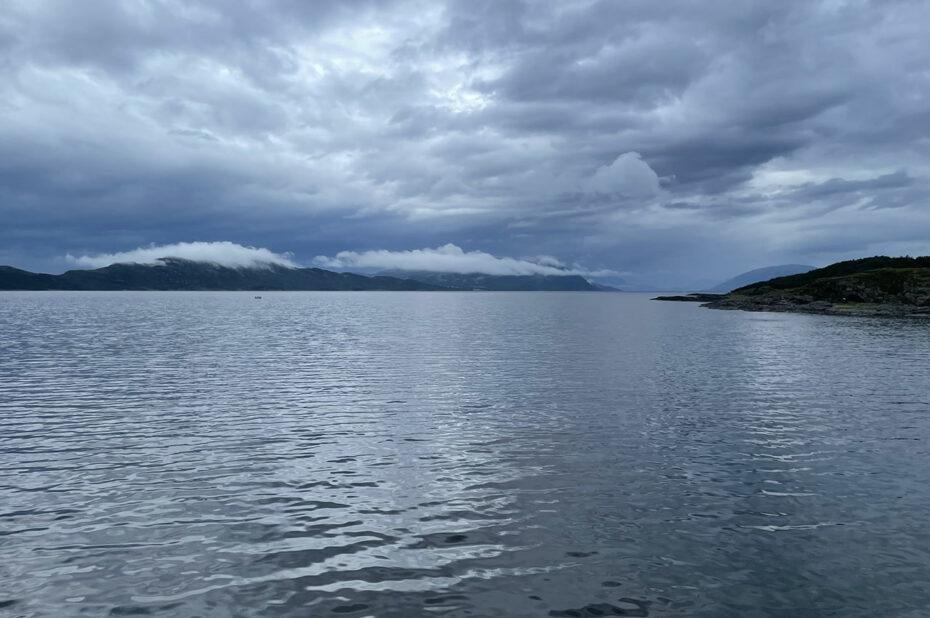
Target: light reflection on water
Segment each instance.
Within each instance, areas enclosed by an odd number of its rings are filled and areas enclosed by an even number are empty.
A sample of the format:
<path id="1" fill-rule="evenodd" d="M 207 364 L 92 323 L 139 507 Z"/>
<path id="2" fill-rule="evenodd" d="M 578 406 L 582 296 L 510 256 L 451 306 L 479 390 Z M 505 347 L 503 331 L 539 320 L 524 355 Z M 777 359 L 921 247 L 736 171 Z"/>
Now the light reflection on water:
<path id="1" fill-rule="evenodd" d="M 19 616 L 119 615 L 200 616 L 826 616 L 919 616 L 930 607 L 929 459 L 930 325 L 919 322 L 710 311 L 633 294 L 531 293 L 265 293 L 260 301 L 245 293 L 5 293 L 0 298 L 0 611 Z"/>

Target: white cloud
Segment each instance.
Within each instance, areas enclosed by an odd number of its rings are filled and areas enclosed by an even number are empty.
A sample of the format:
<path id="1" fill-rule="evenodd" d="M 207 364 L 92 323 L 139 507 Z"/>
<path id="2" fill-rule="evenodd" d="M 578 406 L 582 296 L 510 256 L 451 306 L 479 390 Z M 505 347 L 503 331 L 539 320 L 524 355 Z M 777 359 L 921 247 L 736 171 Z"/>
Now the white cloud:
<path id="1" fill-rule="evenodd" d="M 200 262 L 208 262 L 236 268 L 264 266 L 275 264 L 290 267 L 298 267 L 285 255 L 277 254 L 267 249 L 244 246 L 227 241 L 220 242 L 184 242 L 167 245 L 142 247 L 126 252 L 78 256 L 66 255 L 68 261 L 80 266 L 95 268 L 103 267 L 116 263 L 156 264 L 159 258 L 174 257 Z"/>
<path id="2" fill-rule="evenodd" d="M 618 156 L 611 164 L 603 166 L 597 169 L 594 174 L 582 184 L 586 192 L 607 195 L 621 195 L 631 197 L 653 197 L 660 193 L 659 177 L 653 169 L 643 160 L 638 152 L 628 152 Z"/>
<path id="3" fill-rule="evenodd" d="M 571 275 L 586 274 L 581 271 L 560 267 L 561 262 L 549 256 L 537 262 L 506 257 L 501 258 L 479 251 L 466 252 L 452 243 L 435 248 L 428 248 L 403 251 L 376 250 L 359 253 L 351 251 L 340 252 L 333 258 L 325 256 L 317 256 L 313 262 L 320 267 L 337 269 L 350 268 L 369 268 L 415 270 L 458 273 L 481 273 L 495 275 Z"/>
<path id="4" fill-rule="evenodd" d="M 566 269 L 566 265 L 559 259 L 549 255 L 539 255 L 532 259 L 526 261 L 530 261 L 537 264 L 559 268 Z"/>

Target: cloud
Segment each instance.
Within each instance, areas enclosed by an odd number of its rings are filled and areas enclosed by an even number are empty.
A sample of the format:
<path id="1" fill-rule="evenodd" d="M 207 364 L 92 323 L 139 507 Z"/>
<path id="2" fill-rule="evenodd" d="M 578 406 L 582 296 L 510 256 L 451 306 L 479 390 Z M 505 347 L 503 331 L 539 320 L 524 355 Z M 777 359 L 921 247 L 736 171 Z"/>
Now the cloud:
<path id="1" fill-rule="evenodd" d="M 5 2 L 0 30 L 0 259 L 32 270 L 64 268 L 63 255 L 92 256 L 112 249 L 193 238 L 293 250 L 299 262 L 351 248 L 397 252 L 449 243 L 499 256 L 557 255 L 567 264 L 592 264 L 650 279 L 664 272 L 723 279 L 735 264 L 803 263 L 829 260 L 822 238 L 837 237 L 851 251 L 853 232 L 873 243 L 920 248 L 907 239 L 930 235 L 930 177 L 925 136 L 930 133 L 930 62 L 926 53 L 930 3 L 827 0 L 795 2 L 736 1 L 736 5 L 688 0 L 567 0 L 549 3 L 520 0 L 290 0 L 78 3 L 65 0 L 16 0 Z"/>
<path id="2" fill-rule="evenodd" d="M 335 257 L 317 256 L 313 262 L 321 267 L 338 269 L 353 268 L 367 268 L 413 270 L 458 273 L 479 273 L 495 275 L 568 275 L 585 274 L 578 270 L 565 268 L 557 259 L 547 256 L 537 262 L 506 257 L 500 258 L 485 252 L 477 251 L 467 252 L 452 243 L 435 248 L 428 248 L 403 251 L 372 250 L 359 253 L 351 251 L 341 251 Z"/>
<path id="3" fill-rule="evenodd" d="M 659 177 L 651 167 L 644 161 L 638 152 L 628 152 L 618 156 L 612 163 L 598 168 L 592 176 L 584 182 L 585 191 L 592 193 L 610 196 L 615 195 L 639 198 L 647 198 L 656 196 L 660 193 Z"/>
<path id="4" fill-rule="evenodd" d="M 267 266 L 273 264 L 290 267 L 298 267 L 287 256 L 274 253 L 268 249 L 245 246 L 226 241 L 220 242 L 185 242 L 167 245 L 142 247 L 130 251 L 117 253 L 75 256 L 68 254 L 66 259 L 79 266 L 97 268 L 119 263 L 157 264 L 159 258 L 170 257 L 180 258 L 200 262 L 208 262 L 236 268 Z"/>

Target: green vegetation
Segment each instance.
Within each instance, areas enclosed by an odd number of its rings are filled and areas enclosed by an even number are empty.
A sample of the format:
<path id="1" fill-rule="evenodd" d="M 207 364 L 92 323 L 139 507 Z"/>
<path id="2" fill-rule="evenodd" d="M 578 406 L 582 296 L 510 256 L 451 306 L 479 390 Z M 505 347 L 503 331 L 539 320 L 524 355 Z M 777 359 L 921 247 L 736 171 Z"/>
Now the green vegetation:
<path id="1" fill-rule="evenodd" d="M 869 272 L 882 271 L 886 275 L 877 277 L 876 282 L 886 277 L 896 280 L 895 273 L 902 274 L 907 270 L 917 274 L 924 272 L 930 273 L 930 256 L 913 257 L 899 257 L 875 256 L 861 259 L 840 262 L 804 273 L 776 278 L 752 284 L 733 290 L 732 294 L 757 294 L 780 290 L 787 290 L 805 288 L 825 279 L 833 279 L 864 274 Z"/>
<path id="2" fill-rule="evenodd" d="M 862 259 L 841 262 L 805 273 L 777 278 L 738 288 L 719 300 L 706 304 L 710 308 L 764 311 L 798 311 L 812 313 L 871 315 L 927 315 L 930 310 L 930 256 L 916 257 L 896 257 L 876 256 Z"/>

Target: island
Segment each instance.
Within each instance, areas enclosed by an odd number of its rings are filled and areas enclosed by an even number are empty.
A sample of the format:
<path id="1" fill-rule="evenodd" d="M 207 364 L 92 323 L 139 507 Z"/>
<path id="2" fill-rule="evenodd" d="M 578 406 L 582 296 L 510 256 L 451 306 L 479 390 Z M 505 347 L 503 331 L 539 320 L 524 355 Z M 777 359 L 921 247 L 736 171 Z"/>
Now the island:
<path id="1" fill-rule="evenodd" d="M 914 257 L 897 257 L 876 256 L 840 262 L 804 273 L 779 277 L 741 287 L 701 305 L 713 309 L 804 313 L 855 316 L 930 317 L 930 256 Z"/>

